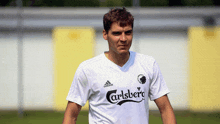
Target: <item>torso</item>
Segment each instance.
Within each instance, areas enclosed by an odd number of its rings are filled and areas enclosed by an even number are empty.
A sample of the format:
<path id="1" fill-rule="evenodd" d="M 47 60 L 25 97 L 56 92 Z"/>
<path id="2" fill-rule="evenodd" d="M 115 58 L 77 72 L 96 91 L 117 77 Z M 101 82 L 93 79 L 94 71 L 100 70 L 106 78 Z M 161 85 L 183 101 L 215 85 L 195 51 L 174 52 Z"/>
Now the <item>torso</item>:
<path id="1" fill-rule="evenodd" d="M 90 75 L 88 77 L 90 82 L 88 83 L 91 85 L 92 93 L 91 97 L 89 98 L 90 106 L 90 118 L 96 118 L 96 122 L 100 116 L 101 123 L 107 122 L 118 123 L 122 123 L 128 121 L 129 118 L 129 122 L 137 123 L 139 121 L 148 121 L 148 97 L 150 77 L 151 72 L 143 68 L 136 55 L 133 51 L 132 54 L 128 61 L 121 67 L 117 65 L 111 61 L 106 58 L 104 54 L 100 56 L 100 62 L 95 65 L 91 65 L 89 71 Z M 119 121 L 113 119 L 120 117 Z M 141 113 L 144 116 L 137 116 Z M 105 116 L 104 120 L 102 115 L 106 115 Z M 134 113 L 138 115 L 134 117 Z M 89 123 L 93 123 L 91 119 Z"/>

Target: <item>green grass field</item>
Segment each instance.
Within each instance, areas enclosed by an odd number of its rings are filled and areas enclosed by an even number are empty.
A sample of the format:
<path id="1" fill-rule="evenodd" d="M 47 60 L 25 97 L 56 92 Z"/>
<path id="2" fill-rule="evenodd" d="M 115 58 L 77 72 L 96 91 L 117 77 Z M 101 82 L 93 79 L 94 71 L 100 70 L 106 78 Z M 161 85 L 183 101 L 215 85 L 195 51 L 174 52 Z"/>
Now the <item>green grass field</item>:
<path id="1" fill-rule="evenodd" d="M 19 118 L 17 112 L 15 111 L 0 111 L 0 124 L 61 124 L 63 119 L 64 112 L 43 111 L 25 111 L 24 114 L 23 118 Z M 175 111 L 175 113 L 177 121 L 178 124 L 219 124 L 220 122 L 220 112 L 218 113 L 195 113 L 187 111 Z M 162 124 L 161 118 L 159 113 L 154 111 L 150 111 L 150 124 Z M 78 117 L 77 124 L 88 124 L 88 112 L 86 111 L 81 111 L 79 116 Z"/>

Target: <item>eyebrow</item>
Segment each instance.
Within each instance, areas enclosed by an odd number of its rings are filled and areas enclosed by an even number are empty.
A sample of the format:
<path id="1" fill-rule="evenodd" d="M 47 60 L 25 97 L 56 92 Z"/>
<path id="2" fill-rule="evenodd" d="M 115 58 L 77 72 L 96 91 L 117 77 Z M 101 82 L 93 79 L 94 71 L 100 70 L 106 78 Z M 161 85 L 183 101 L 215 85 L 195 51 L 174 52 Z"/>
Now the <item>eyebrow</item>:
<path id="1" fill-rule="evenodd" d="M 119 33 L 124 32 L 122 31 L 112 31 L 112 33 Z M 126 32 L 132 32 L 134 30 L 132 29 L 130 30 L 124 31 Z"/>
<path id="2" fill-rule="evenodd" d="M 132 29 L 130 30 L 124 31 L 127 32 L 132 32 L 134 30 Z"/>

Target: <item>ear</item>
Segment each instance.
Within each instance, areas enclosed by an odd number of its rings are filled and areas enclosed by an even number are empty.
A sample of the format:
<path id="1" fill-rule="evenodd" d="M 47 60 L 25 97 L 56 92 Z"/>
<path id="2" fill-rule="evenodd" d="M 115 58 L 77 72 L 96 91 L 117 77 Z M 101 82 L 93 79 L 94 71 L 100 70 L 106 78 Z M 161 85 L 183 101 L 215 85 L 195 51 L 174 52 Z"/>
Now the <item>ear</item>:
<path id="1" fill-rule="evenodd" d="M 104 28 L 102 34 L 103 32 L 103 37 L 106 41 L 107 39 L 108 35 L 107 37 L 108 34 L 105 30 Z"/>

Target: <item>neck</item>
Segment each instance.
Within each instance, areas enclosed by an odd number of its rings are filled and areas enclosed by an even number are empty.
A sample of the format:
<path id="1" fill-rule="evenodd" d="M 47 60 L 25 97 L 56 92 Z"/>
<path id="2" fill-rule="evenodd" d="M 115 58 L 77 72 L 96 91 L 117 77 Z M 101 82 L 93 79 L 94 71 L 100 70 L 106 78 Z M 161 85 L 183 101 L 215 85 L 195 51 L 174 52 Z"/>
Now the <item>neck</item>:
<path id="1" fill-rule="evenodd" d="M 107 51 L 109 52 L 105 52 L 105 56 L 110 60 L 119 66 L 123 67 L 122 66 L 128 61 L 130 55 L 128 51 L 128 53 L 120 54 L 115 53 L 111 52 Z"/>

